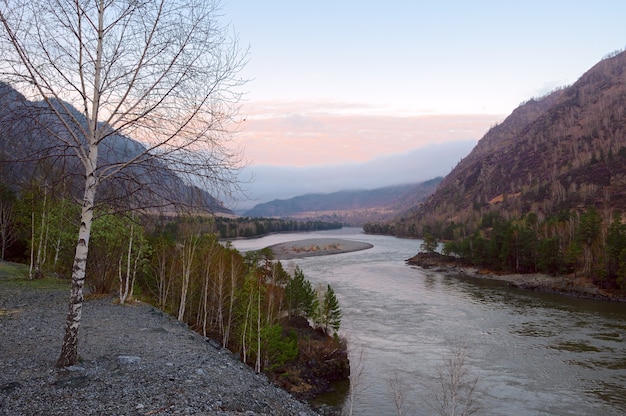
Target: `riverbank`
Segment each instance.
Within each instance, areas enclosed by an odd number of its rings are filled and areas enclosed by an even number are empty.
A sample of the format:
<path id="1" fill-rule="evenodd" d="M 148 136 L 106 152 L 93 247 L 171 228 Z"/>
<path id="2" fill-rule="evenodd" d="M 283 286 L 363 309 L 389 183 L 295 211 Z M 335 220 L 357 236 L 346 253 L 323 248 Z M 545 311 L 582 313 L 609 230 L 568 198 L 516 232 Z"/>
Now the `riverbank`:
<path id="1" fill-rule="evenodd" d="M 347 240 L 336 238 L 313 238 L 309 239 L 299 240 L 276 244 L 269 247 L 277 260 L 286 260 L 290 259 L 346 253 L 364 250 L 372 248 L 372 244 L 351 240 Z"/>
<path id="2" fill-rule="evenodd" d="M 143 303 L 121 306 L 112 297 L 89 298 L 84 304 L 79 345 L 80 362 L 75 366 L 62 369 L 55 368 L 55 362 L 60 352 L 67 309 L 68 289 L 67 284 L 43 285 L 37 282 L 13 282 L 0 278 L 0 399 L 0 415 L 123 415 L 240 415 L 313 416 L 318 414 L 305 404 L 270 382 L 265 375 L 257 374 L 226 349 L 191 330 L 184 324 L 154 307 Z"/>
<path id="3" fill-rule="evenodd" d="M 603 289 L 594 284 L 591 278 L 585 276 L 567 275 L 552 276 L 538 273 L 528 274 L 515 274 L 497 273 L 493 271 L 473 267 L 462 264 L 456 258 L 435 253 L 419 253 L 411 258 L 406 260 L 407 264 L 447 275 L 496 280 L 511 286 L 527 290 L 554 293 L 576 297 L 619 302 L 626 302 L 626 292 L 622 291 Z"/>

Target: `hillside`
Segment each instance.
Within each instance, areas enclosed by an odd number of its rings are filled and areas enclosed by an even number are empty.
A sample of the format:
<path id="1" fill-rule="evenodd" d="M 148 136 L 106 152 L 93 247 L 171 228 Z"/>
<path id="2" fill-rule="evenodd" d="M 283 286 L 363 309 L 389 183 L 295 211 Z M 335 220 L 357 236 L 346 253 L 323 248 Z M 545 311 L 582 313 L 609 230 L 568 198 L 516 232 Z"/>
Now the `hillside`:
<path id="1" fill-rule="evenodd" d="M 15 192 L 39 181 L 53 191 L 68 192 L 76 199 L 82 198 L 81 190 L 83 169 L 74 149 L 68 145 L 67 133 L 45 103 L 29 101 L 9 85 L 0 81 L 0 163 L 0 182 Z M 106 185 L 99 188 L 98 198 L 109 205 L 123 207 L 134 206 L 166 208 L 182 203 L 203 207 L 215 213 L 233 214 L 214 197 L 200 188 L 186 184 L 176 172 L 156 158 L 141 156 L 147 154 L 145 145 L 124 135 L 110 135 L 100 146 L 98 165 L 100 171 L 113 171 L 126 162 L 135 159 L 134 164 L 121 170 Z M 82 117 L 80 112 L 68 104 L 64 105 L 78 118 Z"/>
<path id="2" fill-rule="evenodd" d="M 403 236 L 421 236 L 426 230 L 440 238 L 452 239 L 470 235 L 480 228 L 483 215 L 496 212 L 509 220 L 533 212 L 540 221 L 560 212 L 574 210 L 580 212 L 592 207 L 607 212 L 626 207 L 626 53 L 622 52 L 604 59 L 587 72 L 572 86 L 555 91 L 544 97 L 525 102 L 500 124 L 492 128 L 478 143 L 471 153 L 456 166 L 424 204 L 415 208 L 411 214 L 387 223 L 386 230 L 393 234 Z"/>
<path id="3" fill-rule="evenodd" d="M 55 368 L 54 361 L 60 351 L 63 327 L 62 318 L 67 309 L 68 283 L 50 280 L 34 282 L 0 277 L 0 370 L 0 410 L 2 415 L 155 415 L 191 414 L 220 416 L 248 414 L 284 416 L 299 415 L 316 416 L 317 412 L 241 362 L 238 355 L 220 346 L 219 342 L 204 337 L 170 315 L 146 303 L 137 302 L 132 305 L 121 305 L 108 296 L 93 296 L 86 299 L 81 329 L 80 365 L 62 369 Z"/>
<path id="4" fill-rule="evenodd" d="M 421 183 L 392 186 L 370 190 L 348 190 L 325 194 L 308 194 L 284 200 L 277 200 L 257 205 L 243 214 L 249 217 L 270 217 L 287 218 L 303 220 L 319 220 L 341 222 L 347 225 L 357 226 L 369 221 L 378 221 L 391 218 L 404 212 L 422 201 L 435 190 L 442 178 L 437 178 Z"/>

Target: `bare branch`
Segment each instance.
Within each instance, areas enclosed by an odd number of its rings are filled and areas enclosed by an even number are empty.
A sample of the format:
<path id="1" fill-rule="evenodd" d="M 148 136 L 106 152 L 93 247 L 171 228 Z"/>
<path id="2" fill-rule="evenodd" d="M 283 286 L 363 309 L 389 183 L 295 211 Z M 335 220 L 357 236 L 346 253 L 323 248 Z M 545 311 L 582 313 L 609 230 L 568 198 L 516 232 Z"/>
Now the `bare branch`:
<path id="1" fill-rule="evenodd" d="M 58 366 L 73 365 L 77 359 L 77 339 L 81 313 L 87 256 L 97 190 L 104 180 L 114 180 L 117 186 L 106 188 L 104 195 L 111 201 L 124 201 L 127 207 L 136 208 L 181 203 L 206 207 L 211 195 L 200 192 L 234 189 L 241 155 L 226 144 L 230 141 L 229 128 L 236 113 L 240 94 L 235 91 L 244 82 L 236 77 L 245 62 L 235 37 L 229 37 L 227 28 L 218 23 L 219 2 L 210 0 L 148 0 L 138 1 L 116 0 L 0 0 L 0 73 L 29 100 L 43 100 L 56 122 L 40 121 L 59 148 L 72 149 L 83 168 L 84 188 L 81 219 L 72 277 L 72 288 L 63 349 Z"/>

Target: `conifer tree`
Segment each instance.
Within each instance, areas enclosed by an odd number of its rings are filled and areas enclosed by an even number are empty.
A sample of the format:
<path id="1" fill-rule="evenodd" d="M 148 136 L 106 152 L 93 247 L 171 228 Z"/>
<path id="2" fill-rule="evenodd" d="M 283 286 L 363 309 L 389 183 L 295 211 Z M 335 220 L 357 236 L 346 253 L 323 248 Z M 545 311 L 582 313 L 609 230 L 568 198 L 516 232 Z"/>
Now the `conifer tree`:
<path id="1" fill-rule="evenodd" d="M 287 282 L 286 290 L 289 316 L 303 316 L 306 318 L 313 318 L 316 310 L 318 307 L 315 292 L 310 282 L 305 277 L 303 271 L 297 265 L 293 277 Z"/>
<path id="2" fill-rule="evenodd" d="M 341 322 L 342 313 L 334 291 L 330 285 L 327 285 L 323 300 L 321 306 L 319 316 L 320 323 L 324 329 L 326 333 L 329 333 L 331 327 L 335 333 L 339 330 Z"/>

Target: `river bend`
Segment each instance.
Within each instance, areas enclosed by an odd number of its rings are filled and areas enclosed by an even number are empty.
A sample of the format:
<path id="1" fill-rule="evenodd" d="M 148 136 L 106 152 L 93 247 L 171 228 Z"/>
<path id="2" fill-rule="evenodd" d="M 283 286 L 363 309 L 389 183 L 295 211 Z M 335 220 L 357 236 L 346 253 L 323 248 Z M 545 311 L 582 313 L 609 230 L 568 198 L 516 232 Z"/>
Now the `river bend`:
<path id="1" fill-rule="evenodd" d="M 372 243 L 374 248 L 358 252 L 282 261 L 287 270 L 299 265 L 313 285 L 331 283 L 340 302 L 343 314 L 341 333 L 350 342 L 352 366 L 362 367 L 362 375 L 354 402 L 354 415 L 396 415 L 387 381 L 397 377 L 412 409 L 409 414 L 430 415 L 436 379 L 444 357 L 460 345 L 466 353 L 468 374 L 478 379 L 475 397 L 479 399 L 482 415 L 611 415 L 626 414 L 626 304 L 586 300 L 511 288 L 495 281 L 452 277 L 406 265 L 404 261 L 418 251 L 421 241 L 382 236 L 365 235 L 357 227 L 340 230 L 306 233 L 272 235 L 258 239 L 233 241 L 233 245 L 241 251 L 261 248 L 282 242 L 308 238 L 334 237 Z"/>

